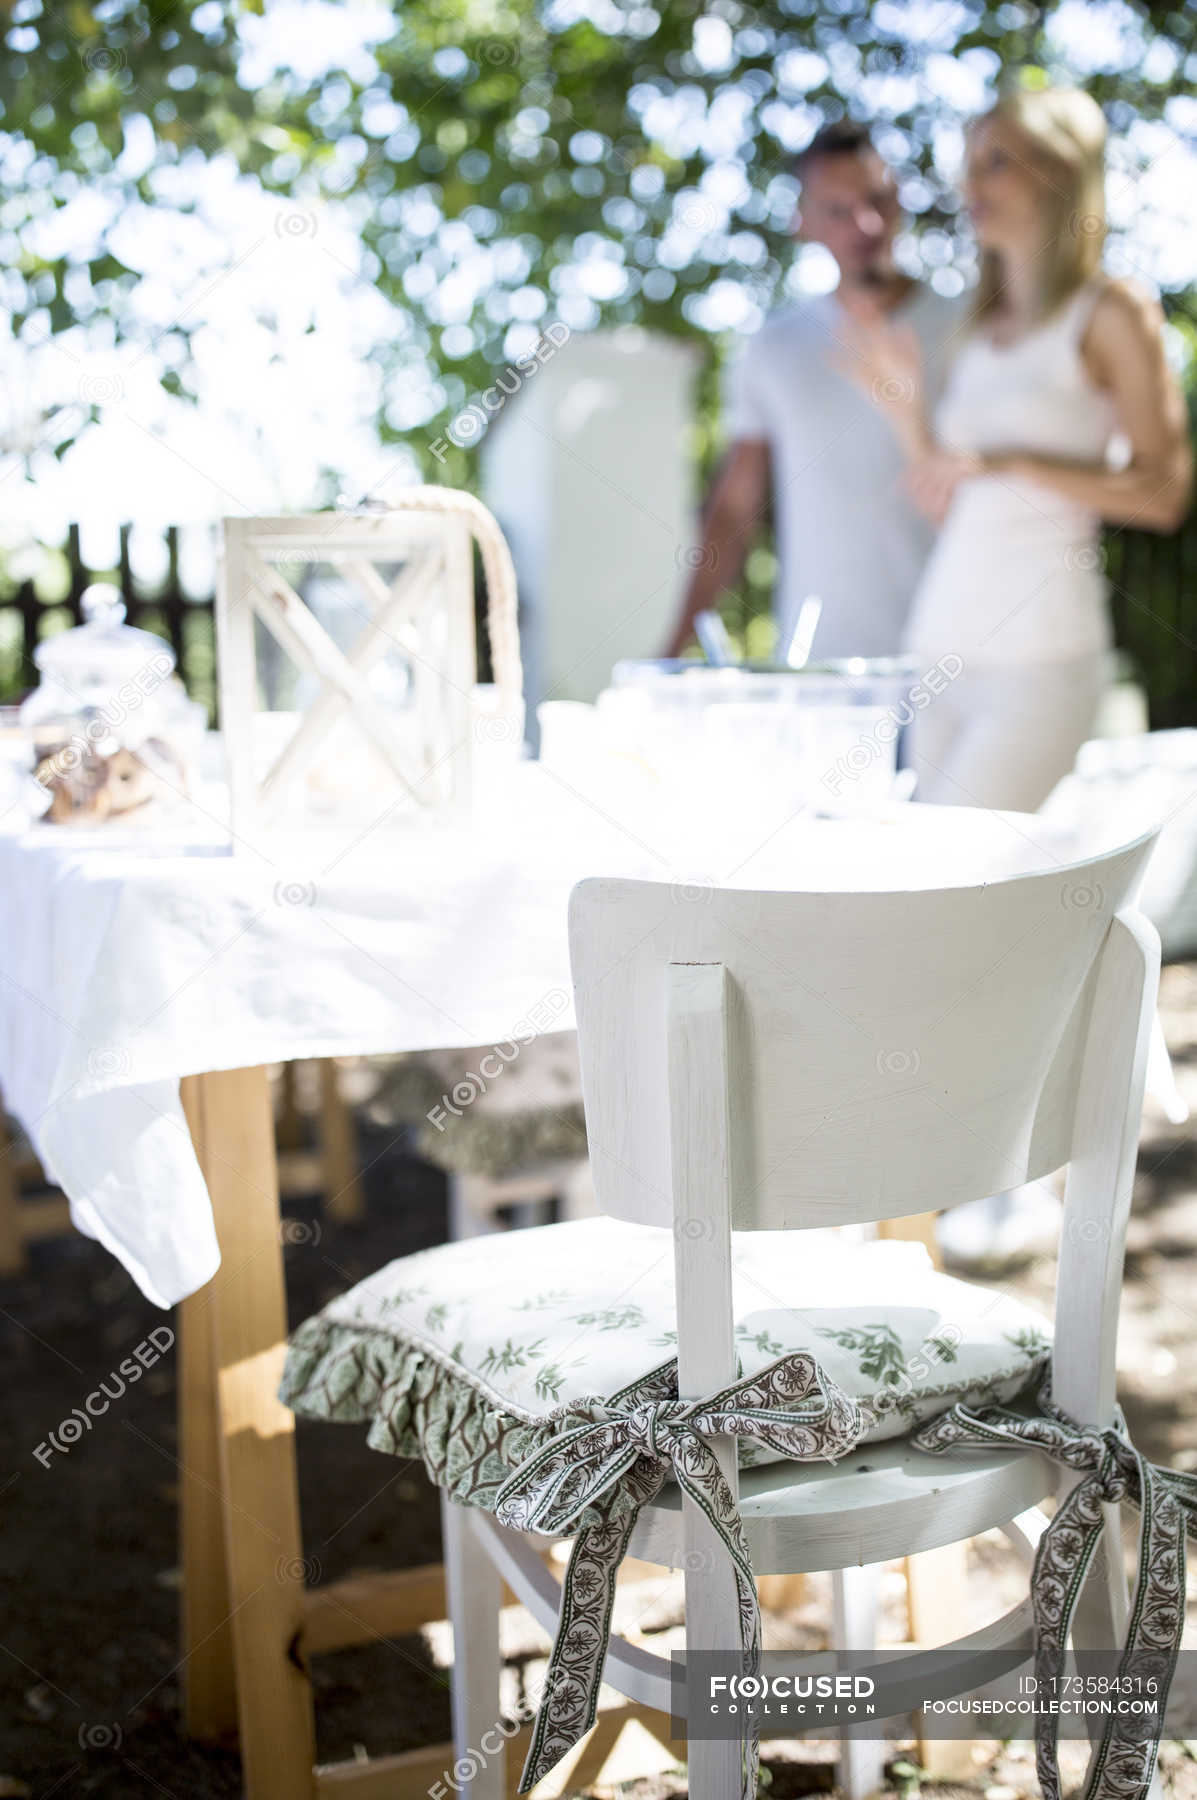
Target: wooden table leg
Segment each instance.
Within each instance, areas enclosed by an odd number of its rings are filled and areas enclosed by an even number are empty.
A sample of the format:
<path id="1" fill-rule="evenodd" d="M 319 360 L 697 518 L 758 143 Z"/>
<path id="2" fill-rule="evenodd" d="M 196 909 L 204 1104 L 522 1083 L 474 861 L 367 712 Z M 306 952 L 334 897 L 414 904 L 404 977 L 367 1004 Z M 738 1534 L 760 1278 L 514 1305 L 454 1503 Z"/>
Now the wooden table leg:
<path id="1" fill-rule="evenodd" d="M 927 1248 L 933 1267 L 938 1270 L 943 1268 L 935 1229 L 938 1213 L 927 1213 L 905 1217 L 885 1219 L 876 1222 L 876 1232 L 878 1238 L 894 1240 L 920 1242 Z"/>
<path id="2" fill-rule="evenodd" d="M 956 1542 L 906 1559 L 907 1595 L 911 1642 L 924 1649 L 950 1641 L 968 1629 L 968 1620 L 962 1617 L 961 1598 L 965 1591 L 966 1571 L 966 1544 Z M 974 1756 L 974 1741 L 927 1736 L 923 1728 L 924 1711 L 920 1708 L 914 1715 L 919 1764 L 933 1780 L 949 1782 L 969 1781 L 978 1774 L 978 1766 Z"/>
<path id="3" fill-rule="evenodd" d="M 24 1241 L 20 1228 L 19 1209 L 20 1205 L 14 1158 L 14 1146 L 3 1109 L 2 1095 L 0 1095 L 0 1275 L 22 1272 L 26 1261 Z"/>
<path id="4" fill-rule="evenodd" d="M 304 1122 L 297 1103 L 296 1086 L 297 1063 L 288 1060 L 280 1065 L 278 1080 L 276 1130 L 276 1143 L 279 1151 L 291 1151 L 300 1148 L 304 1138 Z"/>
<path id="5" fill-rule="evenodd" d="M 201 1162 L 214 1210 L 223 1263 L 213 1280 L 188 1307 L 189 1357 L 198 1361 L 205 1317 L 212 1357 L 228 1599 L 245 1788 L 249 1800 L 305 1800 L 314 1790 L 314 1723 L 309 1679 L 291 1653 L 303 1618 L 304 1586 L 292 1415 L 277 1398 L 287 1327 L 273 1128 L 266 1070 L 257 1068 L 204 1074 L 188 1084 L 188 1117 L 199 1121 Z M 217 1561 L 212 1524 L 198 1498 L 211 1437 L 189 1419 L 182 1436 L 197 1457 L 191 1500 L 191 1555 Z M 192 1677 L 197 1705 L 218 1713 L 227 1702 L 215 1651 Z M 195 1608 L 208 1604 L 196 1595 L 185 1614 L 198 1630 Z M 184 1387 L 185 1406 L 203 1386 Z M 197 1570 L 185 1567 L 185 1584 L 190 1584 Z"/>
<path id="6" fill-rule="evenodd" d="M 360 1179 L 352 1113 L 340 1090 L 338 1066 L 334 1058 L 322 1058 L 319 1064 L 320 1090 L 320 1118 L 319 1131 L 323 1168 L 322 1182 L 327 1216 L 338 1223 L 353 1223 L 365 1217 L 365 1199 Z"/>
<path id="7" fill-rule="evenodd" d="M 183 1301 L 179 1309 L 178 1388 L 178 1424 L 180 1471 L 181 1607 L 183 1714 L 187 1736 L 209 1741 L 236 1737 L 236 1701 L 225 1548 L 213 1335 L 213 1298 L 208 1287 Z M 181 1082 L 182 1105 L 202 1169 L 210 1162 L 200 1079 L 190 1076 Z"/>

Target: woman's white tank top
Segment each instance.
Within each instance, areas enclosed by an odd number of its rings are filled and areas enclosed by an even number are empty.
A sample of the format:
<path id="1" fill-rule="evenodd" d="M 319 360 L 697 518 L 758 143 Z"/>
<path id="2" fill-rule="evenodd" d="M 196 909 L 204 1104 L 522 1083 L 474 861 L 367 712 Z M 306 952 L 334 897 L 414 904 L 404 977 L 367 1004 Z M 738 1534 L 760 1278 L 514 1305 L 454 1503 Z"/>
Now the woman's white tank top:
<path id="1" fill-rule="evenodd" d="M 964 482 L 958 489 L 917 591 L 906 634 L 908 648 L 935 657 L 951 650 L 975 666 L 1063 660 L 1101 651 L 1110 643 L 1097 516 L 1038 483 L 995 474 Z M 1107 459 L 1117 423 L 1111 397 L 1095 388 L 1081 359 L 1080 344 L 1105 281 L 1104 277 L 1087 284 L 1040 326 L 1010 345 L 997 345 L 979 330 L 969 334 L 950 370 L 933 425 L 943 446 L 972 454 L 1028 453 L 1070 462 L 1101 463 Z"/>

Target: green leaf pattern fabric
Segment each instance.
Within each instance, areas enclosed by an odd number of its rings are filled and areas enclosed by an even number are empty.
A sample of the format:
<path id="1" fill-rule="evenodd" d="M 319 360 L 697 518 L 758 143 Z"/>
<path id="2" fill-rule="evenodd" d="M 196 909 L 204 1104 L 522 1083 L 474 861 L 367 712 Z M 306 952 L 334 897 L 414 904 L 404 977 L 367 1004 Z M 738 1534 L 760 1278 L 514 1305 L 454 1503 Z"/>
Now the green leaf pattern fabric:
<path id="1" fill-rule="evenodd" d="M 493 1510 L 494 1495 L 525 1454 L 530 1432 L 550 1413 L 609 1397 L 671 1366 L 676 1355 L 672 1233 L 598 1218 L 445 1245 L 392 1263 L 309 1319 L 293 1337 L 281 1397 L 303 1416 L 366 1424 L 371 1446 L 400 1456 L 421 1456 L 431 1478 L 458 1500 Z M 751 1378 L 785 1354 L 808 1353 L 862 1410 L 865 1441 L 898 1436 L 960 1401 L 973 1406 L 1011 1399 L 1043 1365 L 1049 1346 L 1047 1322 L 1019 1302 L 934 1272 L 922 1245 L 889 1240 L 855 1241 L 831 1232 L 745 1233 L 736 1239 L 734 1290 L 738 1374 Z M 743 1466 L 775 1460 L 777 1454 L 745 1440 L 740 1446 Z"/>

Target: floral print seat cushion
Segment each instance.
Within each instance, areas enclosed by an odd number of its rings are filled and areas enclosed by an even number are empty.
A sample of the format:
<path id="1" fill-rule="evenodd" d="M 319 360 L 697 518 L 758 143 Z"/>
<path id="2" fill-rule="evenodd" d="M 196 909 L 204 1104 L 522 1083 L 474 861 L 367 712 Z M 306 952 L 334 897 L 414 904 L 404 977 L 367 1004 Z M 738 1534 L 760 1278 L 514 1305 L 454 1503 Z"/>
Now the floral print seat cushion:
<path id="1" fill-rule="evenodd" d="M 460 1501 L 491 1508 L 496 1490 L 521 1461 L 533 1426 L 562 1405 L 591 1396 L 606 1398 L 673 1361 L 676 1351 L 673 1233 L 603 1217 L 470 1239 L 399 1259 L 362 1282 L 301 1325 L 289 1348 L 280 1395 L 301 1416 L 369 1424 L 369 1443 L 383 1452 L 422 1457 L 431 1477 Z M 853 1241 L 849 1233 L 797 1231 L 738 1233 L 735 1242 L 735 1335 L 741 1374 L 752 1375 L 790 1351 L 807 1351 L 864 1411 L 864 1441 L 900 1436 L 961 1400 L 976 1405 L 1011 1399 L 1041 1371 L 1050 1347 L 1048 1322 L 1019 1301 L 935 1272 L 922 1244 L 888 1240 Z M 744 1465 L 772 1459 L 746 1440 L 739 1451 Z"/>

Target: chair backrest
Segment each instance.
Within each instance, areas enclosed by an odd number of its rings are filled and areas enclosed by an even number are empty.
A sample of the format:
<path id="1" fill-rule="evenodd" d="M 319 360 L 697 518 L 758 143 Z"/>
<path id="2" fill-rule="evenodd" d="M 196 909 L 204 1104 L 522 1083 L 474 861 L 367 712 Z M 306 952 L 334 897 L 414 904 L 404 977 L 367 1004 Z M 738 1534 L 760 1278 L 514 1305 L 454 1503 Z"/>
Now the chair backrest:
<path id="1" fill-rule="evenodd" d="M 1128 1202 L 1158 955 L 1153 931 L 1128 907 L 1155 837 L 1150 832 L 1129 845 L 1067 866 L 970 887 L 893 892 L 749 892 L 601 879 L 580 883 L 571 899 L 570 936 L 589 1145 L 599 1208 L 623 1219 L 684 1228 L 699 1239 L 723 1189 L 727 1224 L 734 1229 L 810 1227 L 911 1215 L 996 1193 L 1083 1157 L 1085 1182 L 1069 1196 L 1070 1215 L 1092 1221 L 1087 1252 L 1069 1275 L 1078 1294 L 1090 1274 L 1106 1296 L 1119 1207 Z M 1108 1298 L 1089 1336 L 1107 1329 Z"/>

